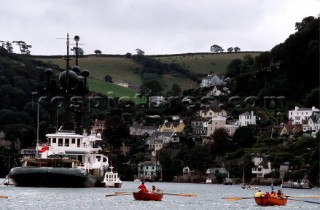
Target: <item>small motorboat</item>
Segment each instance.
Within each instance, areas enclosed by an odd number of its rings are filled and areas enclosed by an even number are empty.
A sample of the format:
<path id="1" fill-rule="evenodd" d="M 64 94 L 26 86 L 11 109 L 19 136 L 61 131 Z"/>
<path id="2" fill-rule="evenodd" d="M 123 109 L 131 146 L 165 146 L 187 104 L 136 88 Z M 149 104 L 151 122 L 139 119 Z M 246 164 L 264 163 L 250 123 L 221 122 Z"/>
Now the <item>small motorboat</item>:
<path id="1" fill-rule="evenodd" d="M 102 186 L 106 187 L 115 188 L 121 188 L 122 184 L 122 182 L 119 177 L 117 172 L 113 172 L 113 168 L 115 168 L 111 166 L 110 168 L 109 166 L 110 170 L 111 171 L 107 171 L 105 174 L 104 179 L 102 182 Z"/>
<path id="2" fill-rule="evenodd" d="M 255 201 L 257 205 L 266 206 L 276 206 L 274 205 L 282 206 L 286 205 L 286 204 L 288 200 L 288 198 L 286 197 L 266 197 L 263 196 L 259 197 L 254 197 Z"/>
<path id="3" fill-rule="evenodd" d="M 258 190 L 259 188 L 260 187 L 254 186 L 248 185 L 248 186 L 244 184 L 242 184 L 241 187 L 242 189 L 253 190 Z"/>
<path id="4" fill-rule="evenodd" d="M 138 191 L 140 192 L 133 192 L 133 196 L 135 200 L 152 201 L 161 201 L 163 197 L 163 193 L 162 191 L 156 192 L 149 192 L 151 191 L 144 192 Z"/>

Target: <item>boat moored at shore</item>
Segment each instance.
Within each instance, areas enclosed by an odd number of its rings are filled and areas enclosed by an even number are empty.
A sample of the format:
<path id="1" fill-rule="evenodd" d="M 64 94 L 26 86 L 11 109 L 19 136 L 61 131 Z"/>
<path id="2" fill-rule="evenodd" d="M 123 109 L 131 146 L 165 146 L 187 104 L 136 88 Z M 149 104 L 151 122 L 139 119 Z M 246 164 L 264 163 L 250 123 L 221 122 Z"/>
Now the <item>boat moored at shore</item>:
<path id="1" fill-rule="evenodd" d="M 285 188 L 303 189 L 311 189 L 313 187 L 307 179 L 304 179 L 300 181 L 292 181 L 290 180 L 282 183 L 282 187 Z"/>

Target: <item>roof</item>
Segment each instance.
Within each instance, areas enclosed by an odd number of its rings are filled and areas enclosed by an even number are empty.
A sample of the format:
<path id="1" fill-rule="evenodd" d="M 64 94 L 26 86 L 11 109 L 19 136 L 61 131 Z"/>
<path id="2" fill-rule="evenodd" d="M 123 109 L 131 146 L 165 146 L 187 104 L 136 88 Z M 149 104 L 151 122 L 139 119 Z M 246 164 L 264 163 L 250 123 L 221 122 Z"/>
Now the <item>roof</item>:
<path id="1" fill-rule="evenodd" d="M 251 116 L 251 113 L 247 111 L 248 112 L 245 112 L 239 115 L 246 116 Z"/>
<path id="2" fill-rule="evenodd" d="M 161 165 L 159 163 L 152 161 L 143 161 L 145 162 L 141 162 L 137 165 L 142 166 L 152 166 Z"/>
<path id="3" fill-rule="evenodd" d="M 208 168 L 206 172 L 206 174 L 215 174 L 216 172 L 226 174 L 229 172 L 224 168 Z"/>

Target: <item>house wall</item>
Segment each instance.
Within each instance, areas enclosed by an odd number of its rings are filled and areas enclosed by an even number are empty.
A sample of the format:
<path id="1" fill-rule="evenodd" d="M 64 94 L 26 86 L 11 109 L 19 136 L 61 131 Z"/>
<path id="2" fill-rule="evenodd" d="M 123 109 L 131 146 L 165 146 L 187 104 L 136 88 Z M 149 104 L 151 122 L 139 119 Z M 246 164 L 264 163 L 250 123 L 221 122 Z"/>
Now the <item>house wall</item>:
<path id="1" fill-rule="evenodd" d="M 249 113 L 244 113 L 246 114 L 239 115 L 239 125 L 242 126 L 255 125 L 256 123 L 256 117 L 253 113 L 252 111 L 249 115 Z"/>
<path id="2" fill-rule="evenodd" d="M 300 108 L 296 106 L 294 110 L 290 110 L 288 114 L 289 115 L 289 119 L 291 119 L 293 124 L 303 124 L 304 121 L 308 121 L 306 120 L 311 116 L 314 111 L 318 111 L 320 110 L 314 107 L 310 108 Z"/>

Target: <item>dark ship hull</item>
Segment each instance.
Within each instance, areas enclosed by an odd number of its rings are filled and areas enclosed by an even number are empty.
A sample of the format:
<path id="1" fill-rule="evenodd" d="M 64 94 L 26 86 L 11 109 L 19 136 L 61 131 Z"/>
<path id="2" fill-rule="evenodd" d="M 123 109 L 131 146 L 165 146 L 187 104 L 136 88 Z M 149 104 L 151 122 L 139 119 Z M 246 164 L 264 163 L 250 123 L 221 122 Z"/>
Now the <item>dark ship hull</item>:
<path id="1" fill-rule="evenodd" d="M 43 167 L 17 167 L 10 170 L 8 176 L 15 186 L 26 187 L 67 187 L 74 188 L 95 187 L 98 181 L 97 178 L 86 172 L 85 170 L 77 168 L 65 168 Z"/>

